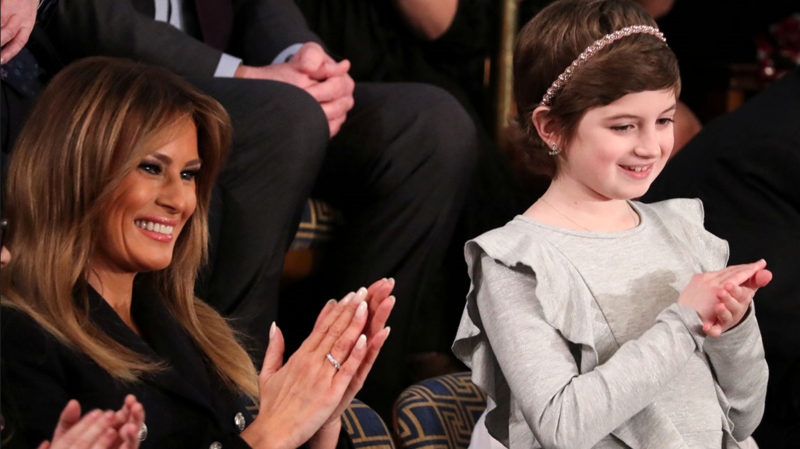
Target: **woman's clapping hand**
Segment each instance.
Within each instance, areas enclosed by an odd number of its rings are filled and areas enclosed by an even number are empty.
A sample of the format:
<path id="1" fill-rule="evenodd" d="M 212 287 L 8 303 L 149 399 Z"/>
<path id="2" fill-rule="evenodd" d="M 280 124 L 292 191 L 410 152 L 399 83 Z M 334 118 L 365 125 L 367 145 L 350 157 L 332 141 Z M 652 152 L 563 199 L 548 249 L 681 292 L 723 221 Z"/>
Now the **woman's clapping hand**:
<path id="1" fill-rule="evenodd" d="M 71 400 L 64 409 L 61 414 L 51 442 L 45 441 L 37 449 L 138 449 L 140 441 L 138 435 L 144 420 L 144 408 L 133 395 L 128 395 L 121 409 L 118 412 L 95 410 L 81 417 L 81 407 L 77 400 Z"/>
<path id="2" fill-rule="evenodd" d="M 389 332 L 383 327 L 394 303 L 394 298 L 388 296 L 394 282 L 385 280 L 346 296 L 338 303 L 332 300 L 322 310 L 311 334 L 294 354 L 283 365 L 284 340 L 280 329 L 273 324 L 270 330 L 270 342 L 259 378 L 260 408 L 256 419 L 240 436 L 254 448 L 295 448 L 309 440 L 323 428 L 332 426 L 338 436 L 339 417 L 361 386 Z M 339 369 L 329 360 L 328 355 L 340 364 Z"/>
<path id="3" fill-rule="evenodd" d="M 342 399 L 337 407 L 326 422 L 312 439 L 312 443 L 326 433 L 338 436 L 341 420 L 341 416 L 363 385 L 365 380 L 375 361 L 383 344 L 389 335 L 390 329 L 385 326 L 395 302 L 394 296 L 389 296 L 394 286 L 394 279 L 385 279 L 376 282 L 367 289 L 367 296 L 365 300 L 368 306 L 368 317 L 364 332 L 367 340 L 367 353 L 356 374 L 352 379 Z"/>

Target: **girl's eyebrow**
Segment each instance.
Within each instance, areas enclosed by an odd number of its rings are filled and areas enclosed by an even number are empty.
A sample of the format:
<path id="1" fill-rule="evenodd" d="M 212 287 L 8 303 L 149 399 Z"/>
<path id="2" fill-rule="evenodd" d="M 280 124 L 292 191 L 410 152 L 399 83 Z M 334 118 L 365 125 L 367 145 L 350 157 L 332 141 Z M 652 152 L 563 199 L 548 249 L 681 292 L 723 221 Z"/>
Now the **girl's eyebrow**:
<path id="1" fill-rule="evenodd" d="M 616 115 L 608 117 L 607 116 L 605 120 L 625 119 L 640 119 L 641 117 L 636 115 L 628 114 L 618 114 L 620 115 Z M 663 111 L 661 114 L 663 114 L 677 109 L 677 103 L 676 103 L 671 106 Z"/>
<path id="2" fill-rule="evenodd" d="M 662 114 L 670 111 L 678 109 L 677 108 L 677 103 L 674 103 L 674 104 L 662 112 Z"/>
<path id="3" fill-rule="evenodd" d="M 626 114 L 619 114 L 621 115 L 610 116 L 612 117 L 607 117 L 606 120 L 625 119 L 638 119 L 642 118 L 636 115 Z"/>

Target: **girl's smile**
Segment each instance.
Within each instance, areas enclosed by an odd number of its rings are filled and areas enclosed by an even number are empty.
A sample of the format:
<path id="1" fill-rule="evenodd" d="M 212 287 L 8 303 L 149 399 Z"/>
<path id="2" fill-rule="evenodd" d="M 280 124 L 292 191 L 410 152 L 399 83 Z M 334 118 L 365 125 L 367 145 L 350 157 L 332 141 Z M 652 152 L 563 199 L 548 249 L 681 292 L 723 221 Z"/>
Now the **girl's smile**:
<path id="1" fill-rule="evenodd" d="M 654 164 L 650 164 L 646 165 L 621 165 L 619 166 L 627 176 L 629 176 L 635 179 L 645 179 L 651 174 L 652 170 Z"/>

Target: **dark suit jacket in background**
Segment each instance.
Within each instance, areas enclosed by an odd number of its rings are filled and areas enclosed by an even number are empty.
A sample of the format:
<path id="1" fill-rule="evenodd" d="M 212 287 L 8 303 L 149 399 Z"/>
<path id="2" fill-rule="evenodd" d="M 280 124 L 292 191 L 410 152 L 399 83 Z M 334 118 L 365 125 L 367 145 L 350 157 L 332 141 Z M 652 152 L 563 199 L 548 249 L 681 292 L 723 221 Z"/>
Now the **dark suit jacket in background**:
<path id="1" fill-rule="evenodd" d="M 88 0 L 78 2 L 72 1 L 58 2 L 59 10 L 45 27 L 50 35 L 67 37 L 53 42 L 65 60 L 72 61 L 83 57 L 100 55 L 132 58 L 168 68 L 181 75 L 192 77 L 212 77 L 223 53 L 203 43 L 200 35 L 191 36 L 167 23 L 154 21 L 155 12 L 153 0 Z M 281 51 L 294 44 L 321 41 L 308 27 L 302 15 L 290 0 L 232 0 L 233 20 L 227 52 L 243 59 L 245 64 L 257 66 L 270 64 Z M 192 0 L 185 0 L 187 14 L 196 14 Z"/>
<path id="2" fill-rule="evenodd" d="M 757 293 L 755 302 L 770 373 L 765 414 L 761 425 L 754 435 L 761 448 L 796 448 L 800 439 L 800 254 L 800 68 L 796 68 L 775 84 L 735 111 L 709 124 L 672 159 L 644 198 L 648 202 L 680 197 L 698 197 L 704 202 L 706 220 L 705 226 L 711 232 L 729 242 L 731 251 L 730 264 L 748 263 L 764 258 L 774 274 L 772 283 Z"/>
<path id="3" fill-rule="evenodd" d="M 36 25 L 33 30 L 26 45 L 21 52 L 29 52 L 38 66 L 25 67 L 27 76 L 36 76 L 39 82 L 33 92 L 25 92 L 19 89 L 16 83 L 4 80 L 0 85 L 0 94 L 2 98 L 0 102 L 0 151 L 6 154 L 10 153 L 38 94 L 38 89 L 63 67 L 47 35 Z M 4 64 L 3 69 L 7 68 L 10 64 Z"/>

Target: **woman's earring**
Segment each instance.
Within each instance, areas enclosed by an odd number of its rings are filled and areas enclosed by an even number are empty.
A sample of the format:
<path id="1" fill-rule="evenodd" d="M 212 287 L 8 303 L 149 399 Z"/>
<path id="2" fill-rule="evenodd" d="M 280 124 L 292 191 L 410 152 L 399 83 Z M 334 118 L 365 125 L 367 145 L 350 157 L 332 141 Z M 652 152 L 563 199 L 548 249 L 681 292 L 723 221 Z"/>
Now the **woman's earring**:
<path id="1" fill-rule="evenodd" d="M 549 155 L 551 156 L 555 156 L 560 153 L 561 150 L 558 148 L 557 143 L 553 142 L 551 146 L 551 150 L 549 151 Z"/>

